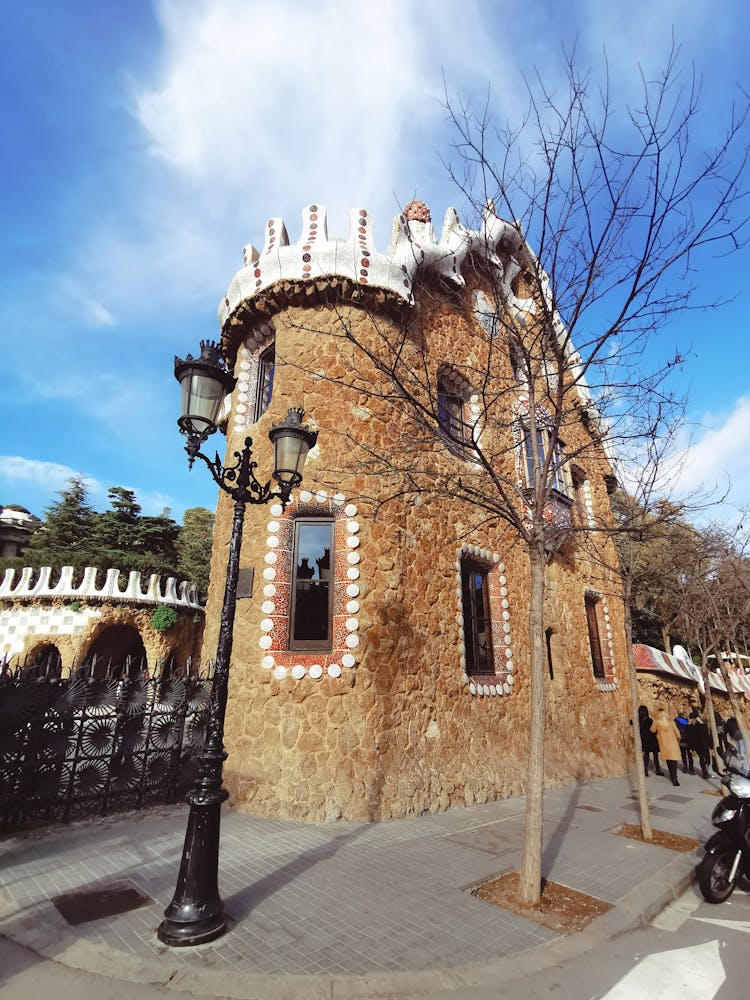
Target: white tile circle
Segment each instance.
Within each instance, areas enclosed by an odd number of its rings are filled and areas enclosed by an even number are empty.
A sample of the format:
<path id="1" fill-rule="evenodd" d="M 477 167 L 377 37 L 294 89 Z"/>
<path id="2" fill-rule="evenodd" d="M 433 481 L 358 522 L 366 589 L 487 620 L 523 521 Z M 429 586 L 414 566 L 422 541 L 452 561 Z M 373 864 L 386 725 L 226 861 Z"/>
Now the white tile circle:
<path id="1" fill-rule="evenodd" d="M 359 627 L 359 623 L 357 618 L 348 618 L 346 622 L 346 627 L 347 631 L 352 632 L 357 631 Z"/>
<path id="2" fill-rule="evenodd" d="M 262 658 L 261 665 L 263 669 L 267 670 L 272 669 L 275 665 L 275 661 L 274 657 L 270 655 L 267 655 Z"/>
<path id="3" fill-rule="evenodd" d="M 309 669 L 309 676 L 314 679 L 318 679 L 322 676 L 323 670 L 320 664 L 313 664 Z"/>
<path id="4" fill-rule="evenodd" d="M 360 571 L 354 567 L 352 567 L 347 570 L 347 578 L 350 580 L 355 580 L 359 579 L 360 575 Z"/>
<path id="5" fill-rule="evenodd" d="M 351 565 L 357 565 L 360 561 L 360 557 L 359 553 L 355 552 L 347 552 L 347 562 Z"/>
<path id="6" fill-rule="evenodd" d="M 358 596 L 360 592 L 360 589 L 358 585 L 353 583 L 346 586 L 346 593 L 348 597 L 354 598 Z"/>
<path id="7" fill-rule="evenodd" d="M 344 509 L 345 515 L 350 518 L 355 516 L 357 513 L 357 509 L 356 505 L 352 504 L 348 504 Z"/>
<path id="8" fill-rule="evenodd" d="M 286 678 L 287 674 L 287 668 L 282 665 L 277 665 L 273 671 L 273 675 L 276 680 L 280 681 Z"/>
<path id="9" fill-rule="evenodd" d="M 271 505 L 269 513 L 274 517 L 277 517 L 283 515 L 283 508 L 281 504 L 276 503 L 276 504 Z"/>
<path id="10" fill-rule="evenodd" d="M 263 591 L 264 596 L 270 598 L 275 596 L 276 592 L 276 585 L 268 583 L 264 586 Z"/>
<path id="11" fill-rule="evenodd" d="M 274 580 L 276 576 L 276 572 L 275 568 L 269 566 L 264 569 L 262 574 L 264 579 L 268 581 Z"/>
<path id="12" fill-rule="evenodd" d="M 292 677 L 296 680 L 300 680 L 304 677 L 306 672 L 304 666 L 300 664 L 297 664 L 292 667 L 291 672 Z"/>
<path id="13" fill-rule="evenodd" d="M 337 663 L 333 663 L 328 666 L 327 672 L 330 677 L 335 678 L 339 677 L 341 674 L 341 666 Z"/>
<path id="14" fill-rule="evenodd" d="M 349 520 L 347 524 L 347 529 L 350 534 L 355 534 L 360 531 L 360 526 L 358 522 L 353 520 Z"/>
<path id="15" fill-rule="evenodd" d="M 350 634 L 346 636 L 345 645 L 350 648 L 356 648 L 359 644 L 360 640 L 358 635 L 354 634 Z"/>
<path id="16" fill-rule="evenodd" d="M 300 492 L 300 501 L 304 503 L 309 503 L 312 499 L 313 494 L 308 490 L 304 490 Z"/>
<path id="17" fill-rule="evenodd" d="M 358 601 L 354 600 L 349 600 L 346 605 L 346 611 L 351 614 L 356 614 L 360 609 L 360 605 Z"/>
<path id="18" fill-rule="evenodd" d="M 354 655 L 350 653 L 345 653 L 341 658 L 342 665 L 347 668 L 350 668 L 354 667 L 356 661 Z"/>
<path id="19" fill-rule="evenodd" d="M 275 605 L 273 601 L 267 600 L 262 603 L 261 608 L 262 612 L 267 615 L 272 615 L 275 609 Z"/>
<path id="20" fill-rule="evenodd" d="M 266 635 L 261 636 L 258 643 L 260 648 L 265 650 L 270 649 L 273 640 L 272 640 L 271 636 L 266 634 Z"/>

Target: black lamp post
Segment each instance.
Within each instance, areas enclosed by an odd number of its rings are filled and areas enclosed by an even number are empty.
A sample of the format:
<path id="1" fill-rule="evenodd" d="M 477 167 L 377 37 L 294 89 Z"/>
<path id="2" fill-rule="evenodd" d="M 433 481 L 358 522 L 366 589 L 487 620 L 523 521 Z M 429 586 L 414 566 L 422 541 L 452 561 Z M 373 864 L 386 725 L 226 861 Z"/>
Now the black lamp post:
<path id="1" fill-rule="evenodd" d="M 283 423 L 272 425 L 269 436 L 274 446 L 274 477 L 279 489 L 273 491 L 270 479 L 263 485 L 255 477 L 256 462 L 252 461 L 251 438 L 247 437 L 241 452 L 235 452 L 236 464 L 224 468 L 217 453 L 212 461 L 199 450 L 213 432 L 225 394 L 233 389 L 235 380 L 224 366 L 217 344 L 202 340 L 200 358 L 175 359 L 175 375 L 182 387 L 181 415 L 177 423 L 186 437 L 190 468 L 197 456 L 205 463 L 218 486 L 235 500 L 234 512 L 208 723 L 204 745 L 197 755 L 199 765 L 193 786 L 187 797 L 190 811 L 176 890 L 157 932 L 160 940 L 169 946 L 193 946 L 218 938 L 227 928 L 218 888 L 218 864 L 221 804 L 229 795 L 222 787 L 222 768 L 226 755 L 223 745 L 223 736 L 245 504 L 265 504 L 276 498 L 286 507 L 292 491 L 301 481 L 305 459 L 318 434 L 302 424 L 304 409 L 289 409 Z"/>

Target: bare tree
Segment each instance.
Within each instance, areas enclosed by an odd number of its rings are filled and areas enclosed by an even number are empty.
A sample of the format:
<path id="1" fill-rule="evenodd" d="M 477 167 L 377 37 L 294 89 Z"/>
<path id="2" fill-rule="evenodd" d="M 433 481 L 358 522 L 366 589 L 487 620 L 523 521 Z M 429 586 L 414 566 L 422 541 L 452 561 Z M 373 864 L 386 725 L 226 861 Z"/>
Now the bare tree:
<path id="1" fill-rule="evenodd" d="M 414 202 L 402 216 L 391 252 L 406 254 L 414 275 L 415 308 L 382 319 L 390 304 L 371 289 L 348 291 L 348 305 L 339 304 L 328 334 L 337 341 L 341 365 L 314 374 L 358 393 L 360 410 L 373 418 L 366 433 L 337 426 L 324 429 L 347 440 L 347 462 L 327 469 L 332 484 L 356 470 L 360 492 L 378 506 L 408 497 L 424 502 L 434 495 L 451 498 L 464 535 L 486 524 L 505 526 L 509 540 L 524 547 L 530 566 L 529 636 L 531 701 L 525 831 L 520 890 L 523 901 L 538 902 L 541 890 L 546 660 L 544 615 L 546 568 L 579 536 L 590 536 L 601 565 L 613 563 L 610 532 L 577 511 L 574 475 L 578 465 L 612 480 L 610 459 L 618 449 L 653 442 L 673 428 L 678 405 L 668 380 L 685 352 L 657 341 L 657 332 L 683 310 L 718 306 L 719 299 L 697 303 L 692 277 L 703 252 L 729 252 L 744 244 L 748 218 L 743 204 L 748 107 L 733 111 L 714 150 L 694 150 L 690 132 L 700 106 L 695 80 L 683 84 L 674 50 L 657 80 L 643 79 L 641 103 L 619 116 L 607 85 L 598 88 L 569 61 L 565 93 L 555 96 L 537 76 L 528 82 L 529 112 L 517 129 L 494 129 L 488 110 L 477 116 L 460 101 L 446 103 L 457 137 L 451 174 L 480 221 L 475 231 L 464 229 L 451 209 L 439 241 L 435 239 L 426 207 Z M 446 301 L 461 305 L 457 259 L 466 260 L 487 306 L 477 308 L 469 357 L 453 359 L 448 374 L 435 362 L 434 333 Z"/>

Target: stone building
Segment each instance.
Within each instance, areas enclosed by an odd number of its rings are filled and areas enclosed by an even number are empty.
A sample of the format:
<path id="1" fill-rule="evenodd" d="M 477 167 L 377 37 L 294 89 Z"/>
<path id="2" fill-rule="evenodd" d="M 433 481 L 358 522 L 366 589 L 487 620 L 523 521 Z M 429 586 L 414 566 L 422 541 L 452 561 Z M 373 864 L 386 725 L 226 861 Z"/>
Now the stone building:
<path id="1" fill-rule="evenodd" d="M 39 522 L 29 511 L 19 505 L 7 505 L 0 509 L 0 558 L 15 558 L 22 554 Z"/>
<path id="2" fill-rule="evenodd" d="M 220 306 L 222 351 L 238 382 L 225 409 L 228 460 L 250 434 L 260 471 L 272 467 L 268 430 L 292 406 L 302 406 L 319 429 L 318 443 L 307 460 L 304 482 L 288 506 L 247 507 L 241 562 L 255 582 L 238 600 L 227 715 L 225 780 L 234 804 L 259 813 L 310 820 L 368 820 L 436 810 L 516 794 L 524 789 L 529 727 L 529 557 L 512 530 L 451 496 L 451 476 L 472 476 L 471 462 L 456 444 L 456 434 L 483 421 L 484 396 L 466 372 L 490 363 L 488 384 L 504 384 L 505 435 L 492 452 L 508 481 L 522 488 L 528 456 L 528 390 L 495 326 L 500 309 L 519 318 L 534 311 L 534 297 L 523 282 L 530 251 L 516 229 L 488 210 L 479 233 L 465 230 L 451 209 L 437 241 L 426 206 L 413 202 L 397 220 L 388 253 L 376 251 L 367 210 L 353 210 L 349 239 L 328 239 L 324 208 L 312 204 L 304 210 L 302 236 L 290 246 L 282 219 L 269 219 L 261 252 L 250 247 Z M 609 540 L 599 538 L 601 561 L 571 540 L 550 563 L 544 616 L 548 673 L 546 775 L 550 783 L 624 772 L 629 733 L 623 610 Z M 548 517 L 562 530 L 608 519 L 612 468 L 592 429 L 592 403 L 582 379 L 564 440 L 569 452 L 587 456 L 580 466 L 561 455 Z M 425 437 L 410 411 L 401 410 L 377 360 L 378 345 L 401 343 L 410 351 L 418 341 L 427 393 L 447 440 Z M 221 496 L 215 530 L 204 654 L 215 651 L 232 504 Z M 537 417 L 540 449 L 547 446 L 543 407 Z M 425 488 L 433 473 L 446 485 L 442 492 Z M 354 352 L 350 332 L 373 353 Z"/>

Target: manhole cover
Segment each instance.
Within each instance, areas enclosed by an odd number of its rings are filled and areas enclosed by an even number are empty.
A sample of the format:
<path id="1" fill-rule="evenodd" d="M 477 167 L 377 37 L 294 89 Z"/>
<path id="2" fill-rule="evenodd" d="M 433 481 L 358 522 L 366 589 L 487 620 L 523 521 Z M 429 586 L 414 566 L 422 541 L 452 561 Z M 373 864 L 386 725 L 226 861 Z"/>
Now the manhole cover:
<path id="1" fill-rule="evenodd" d="M 152 903 L 152 899 L 141 891 L 132 883 L 128 881 L 102 884 L 89 889 L 66 893 L 52 898 L 51 901 L 58 911 L 71 926 L 124 913 Z"/>

